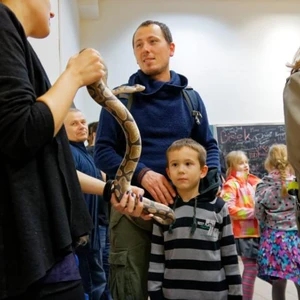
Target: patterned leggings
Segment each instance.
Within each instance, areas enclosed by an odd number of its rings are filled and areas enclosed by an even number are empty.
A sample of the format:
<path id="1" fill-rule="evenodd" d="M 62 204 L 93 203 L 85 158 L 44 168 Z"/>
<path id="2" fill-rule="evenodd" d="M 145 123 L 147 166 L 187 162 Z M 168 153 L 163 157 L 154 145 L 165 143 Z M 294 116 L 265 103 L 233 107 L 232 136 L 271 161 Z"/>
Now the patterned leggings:
<path id="1" fill-rule="evenodd" d="M 253 298 L 254 289 L 254 285 L 257 274 L 257 264 L 255 259 L 241 257 L 243 264 L 244 268 L 242 276 L 243 297 L 243 300 L 252 300 Z"/>

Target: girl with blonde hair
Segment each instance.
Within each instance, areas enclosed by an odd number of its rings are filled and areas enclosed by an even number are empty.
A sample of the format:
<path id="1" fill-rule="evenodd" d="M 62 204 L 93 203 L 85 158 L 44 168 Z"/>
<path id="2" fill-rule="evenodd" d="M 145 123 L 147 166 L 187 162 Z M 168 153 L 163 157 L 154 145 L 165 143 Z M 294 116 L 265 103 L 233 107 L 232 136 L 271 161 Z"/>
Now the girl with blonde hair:
<path id="1" fill-rule="evenodd" d="M 228 203 L 228 207 L 232 222 L 234 235 L 236 243 L 238 255 L 241 257 L 244 267 L 242 278 L 243 294 L 243 300 L 250 300 L 253 298 L 254 288 L 254 284 L 257 273 L 257 265 L 256 260 L 259 241 L 259 225 L 254 213 L 254 204 L 255 188 L 260 179 L 257 177 L 249 173 L 249 162 L 246 153 L 242 151 L 232 151 L 226 156 L 227 172 L 227 178 L 223 186 L 221 197 Z"/>
<path id="2" fill-rule="evenodd" d="M 258 255 L 259 277 L 272 281 L 272 300 L 285 300 L 285 292 L 287 280 L 291 280 L 295 283 L 298 294 L 298 299 L 300 299 L 300 291 L 299 287 L 300 281 L 300 267 L 299 238 L 297 232 L 295 209 L 296 203 L 294 198 L 288 194 L 287 188 L 289 183 L 295 180 L 292 169 L 288 161 L 286 144 L 274 144 L 269 150 L 265 163 L 265 167 L 269 174 L 264 176 L 256 191 L 256 199 L 255 214 L 261 225 L 261 237 Z"/>

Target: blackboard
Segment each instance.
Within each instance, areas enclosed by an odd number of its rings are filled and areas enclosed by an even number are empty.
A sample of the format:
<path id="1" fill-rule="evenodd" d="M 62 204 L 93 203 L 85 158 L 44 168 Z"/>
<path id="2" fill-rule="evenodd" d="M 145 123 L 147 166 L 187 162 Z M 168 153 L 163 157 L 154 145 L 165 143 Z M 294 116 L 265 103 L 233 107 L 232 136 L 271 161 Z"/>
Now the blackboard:
<path id="1" fill-rule="evenodd" d="M 270 146 L 276 143 L 286 143 L 285 136 L 285 126 L 282 124 L 266 124 L 262 125 L 247 125 L 225 126 L 215 126 L 216 133 L 219 146 L 225 157 L 230 151 L 237 150 L 241 150 L 246 153 L 249 159 L 250 167 L 250 173 L 262 178 L 266 171 L 264 168 L 264 163 Z"/>

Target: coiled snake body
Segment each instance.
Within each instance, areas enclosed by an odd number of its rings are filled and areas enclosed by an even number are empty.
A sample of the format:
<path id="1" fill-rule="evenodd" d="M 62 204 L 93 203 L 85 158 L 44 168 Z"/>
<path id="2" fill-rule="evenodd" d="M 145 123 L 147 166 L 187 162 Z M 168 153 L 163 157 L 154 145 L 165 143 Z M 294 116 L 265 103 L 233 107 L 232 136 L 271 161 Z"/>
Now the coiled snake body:
<path id="1" fill-rule="evenodd" d="M 130 93 L 144 90 L 144 86 L 137 85 L 133 87 L 126 86 L 118 88 L 118 90 L 113 92 L 106 86 L 102 80 L 86 87 L 90 95 L 94 100 L 111 114 L 118 122 L 121 126 L 124 132 L 126 140 L 126 151 L 122 162 L 117 171 L 114 182 L 114 192 L 119 202 L 124 194 L 129 190 L 132 177 L 135 170 L 141 154 L 141 142 L 139 130 L 131 114 L 118 98 L 113 94 L 124 93 Z M 145 213 L 153 214 L 153 218 L 162 224 L 172 224 L 175 220 L 175 215 L 173 210 L 167 206 L 160 203 L 155 202 L 143 197 L 142 202 Z"/>

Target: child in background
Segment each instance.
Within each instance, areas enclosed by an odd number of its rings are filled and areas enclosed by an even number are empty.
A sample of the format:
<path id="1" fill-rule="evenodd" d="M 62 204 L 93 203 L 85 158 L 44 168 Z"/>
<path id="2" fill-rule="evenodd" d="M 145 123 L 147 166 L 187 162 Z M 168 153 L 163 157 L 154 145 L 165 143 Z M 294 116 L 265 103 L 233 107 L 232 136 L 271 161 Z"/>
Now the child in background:
<path id="1" fill-rule="evenodd" d="M 255 189 L 257 184 L 260 180 L 259 178 L 249 173 L 249 163 L 246 154 L 242 151 L 232 151 L 226 156 L 227 172 L 227 178 L 222 188 L 221 196 L 228 204 L 229 213 L 231 217 L 233 227 L 233 231 L 236 243 L 238 255 L 241 257 L 243 263 L 244 269 L 242 277 L 243 295 L 243 300 L 253 300 L 254 284 L 257 274 L 257 265 L 256 261 L 259 242 L 259 225 L 254 212 L 255 201 L 254 203 Z"/>
<path id="2" fill-rule="evenodd" d="M 259 276 L 268 280 L 272 280 L 272 300 L 285 300 L 285 292 L 287 279 L 292 280 L 295 284 L 298 294 L 298 299 L 300 299 L 300 255 L 299 250 L 300 240 L 297 233 L 296 218 L 295 212 L 296 200 L 287 193 L 287 185 L 295 180 L 292 169 L 287 159 L 287 149 L 285 144 L 275 144 L 270 149 L 265 164 L 265 168 L 269 174 L 263 177 L 262 182 L 257 187 L 255 213 L 257 218 L 261 223 L 262 231 L 258 256 Z"/>
<path id="3" fill-rule="evenodd" d="M 148 287 L 149 295 L 151 300 L 171 299 L 223 300 L 232 299 L 242 299 L 241 277 L 238 265 L 238 259 L 228 209 L 223 200 L 215 196 L 219 188 L 219 184 L 207 186 L 204 190 L 199 191 L 200 180 L 206 176 L 208 168 L 205 164 L 206 160 L 206 151 L 200 144 L 191 139 L 181 139 L 173 143 L 167 150 L 167 174 L 176 188 L 178 194 L 174 202 L 174 209 L 176 216 L 176 222 L 170 226 L 154 223 L 152 237 Z"/>

